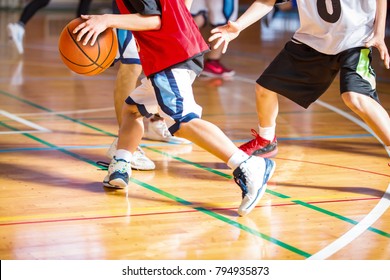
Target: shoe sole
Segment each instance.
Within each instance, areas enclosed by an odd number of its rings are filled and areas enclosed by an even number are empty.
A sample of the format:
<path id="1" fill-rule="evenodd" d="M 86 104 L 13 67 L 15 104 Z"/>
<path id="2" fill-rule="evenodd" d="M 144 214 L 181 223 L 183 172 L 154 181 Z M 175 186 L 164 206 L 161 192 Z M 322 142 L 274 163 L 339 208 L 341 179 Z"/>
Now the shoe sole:
<path id="1" fill-rule="evenodd" d="M 265 173 L 265 174 L 262 187 L 259 190 L 256 197 L 251 204 L 244 209 L 238 209 L 238 213 L 241 217 L 246 215 L 250 213 L 256 206 L 258 202 L 263 196 L 267 188 L 267 184 L 269 180 L 273 175 L 276 168 L 276 164 L 273 160 L 265 159 L 266 166 Z"/>
<path id="2" fill-rule="evenodd" d="M 123 180 L 119 179 L 115 179 L 113 180 L 107 181 L 103 181 L 103 186 L 109 188 L 119 189 L 123 189 L 127 187 L 128 186 Z"/>
<path id="3" fill-rule="evenodd" d="M 155 170 L 155 167 L 146 167 L 138 166 L 131 164 L 130 164 L 132 169 L 134 170 L 141 171 L 150 171 Z"/>
<path id="4" fill-rule="evenodd" d="M 256 153 L 256 151 L 251 154 L 254 156 L 265 158 L 272 158 L 276 156 L 278 152 L 278 148 L 276 147 L 275 149 L 269 152 L 261 154 L 262 153 Z"/>
<path id="5" fill-rule="evenodd" d="M 216 74 L 208 72 L 203 71 L 202 73 L 201 71 L 201 76 L 203 76 L 215 78 L 232 78 L 237 73 L 233 72 L 229 74 Z"/>

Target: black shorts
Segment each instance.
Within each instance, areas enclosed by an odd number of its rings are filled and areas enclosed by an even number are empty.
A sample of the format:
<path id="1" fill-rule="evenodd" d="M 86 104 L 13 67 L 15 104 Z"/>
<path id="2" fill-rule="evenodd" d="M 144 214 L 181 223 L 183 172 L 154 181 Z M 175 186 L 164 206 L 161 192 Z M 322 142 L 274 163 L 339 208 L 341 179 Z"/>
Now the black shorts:
<path id="1" fill-rule="evenodd" d="M 303 107 L 307 108 L 321 96 L 329 87 L 338 73 L 340 72 L 340 94 L 349 91 L 355 92 L 369 96 L 379 102 L 378 96 L 376 91 L 375 74 L 371 66 L 372 55 L 371 54 L 371 49 L 362 47 L 349 49 L 342 52 L 336 55 L 327 55 L 319 52 L 304 44 L 289 41 L 282 50 L 265 70 L 256 82 L 265 88 L 284 96 Z"/>

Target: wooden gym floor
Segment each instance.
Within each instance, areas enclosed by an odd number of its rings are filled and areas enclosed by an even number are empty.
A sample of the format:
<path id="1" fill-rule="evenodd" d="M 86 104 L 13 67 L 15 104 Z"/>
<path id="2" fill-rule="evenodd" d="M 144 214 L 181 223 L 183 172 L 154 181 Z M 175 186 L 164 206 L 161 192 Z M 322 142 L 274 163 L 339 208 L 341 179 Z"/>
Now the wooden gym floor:
<path id="1" fill-rule="evenodd" d="M 340 100 L 337 79 L 320 101 L 305 110 L 281 98 L 277 129 L 279 152 L 275 159 L 277 168 L 264 197 L 250 215 L 239 218 L 235 212 L 240 202 L 240 191 L 233 181 L 230 170 L 216 158 L 194 145 L 175 145 L 144 140 L 142 144 L 146 154 L 156 162 L 156 171 L 134 171 L 129 189 L 115 191 L 103 188 L 101 182 L 106 174 L 94 162 L 105 159 L 105 153 L 117 132 L 112 96 L 117 67 L 111 68 L 100 76 L 86 77 L 73 74 L 62 64 L 57 49 L 58 35 L 65 24 L 73 18 L 73 14 L 49 11 L 39 12 L 27 26 L 24 55 L 20 57 L 7 38 L 6 27 L 8 22 L 17 20 L 19 12 L 1 11 L 0 20 L 0 190 L 0 258 L 7 260 L 95 259 L 202 260 L 216 259 L 275 260 L 329 259 L 368 260 L 390 260 L 389 159 L 383 147 L 361 122 Z M 238 146 L 251 138 L 250 129 L 257 126 L 254 97 L 254 81 L 290 37 L 297 24 L 295 16 L 273 21 L 270 28 L 256 24 L 245 31 L 237 41 L 233 42 L 223 62 L 238 72 L 233 80 L 198 78 L 194 87 L 196 99 L 204 108 L 204 118 L 218 125 Z M 390 72 L 384 69 L 375 50 L 374 66 L 378 76 L 378 89 L 383 106 L 390 112 Z"/>

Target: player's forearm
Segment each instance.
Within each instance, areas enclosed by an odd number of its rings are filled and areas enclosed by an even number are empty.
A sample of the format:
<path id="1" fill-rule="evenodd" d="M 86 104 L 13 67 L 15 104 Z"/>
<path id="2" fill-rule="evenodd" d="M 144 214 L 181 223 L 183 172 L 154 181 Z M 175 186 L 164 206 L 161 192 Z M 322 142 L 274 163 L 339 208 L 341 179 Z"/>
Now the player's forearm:
<path id="1" fill-rule="evenodd" d="M 151 15 L 129 14 L 107 14 L 106 17 L 108 27 L 123 29 L 135 31 L 156 30 L 160 29 L 161 25 L 161 19 L 159 15 Z"/>
<path id="2" fill-rule="evenodd" d="M 238 18 L 236 22 L 240 25 L 241 30 L 240 31 L 246 28 L 259 20 L 263 17 L 270 12 L 275 4 L 276 0 L 257 0 Z"/>
<path id="3" fill-rule="evenodd" d="M 386 23 L 387 5 L 387 0 L 377 0 L 376 3 L 376 16 L 374 26 L 374 33 L 384 38 L 385 34 Z"/>

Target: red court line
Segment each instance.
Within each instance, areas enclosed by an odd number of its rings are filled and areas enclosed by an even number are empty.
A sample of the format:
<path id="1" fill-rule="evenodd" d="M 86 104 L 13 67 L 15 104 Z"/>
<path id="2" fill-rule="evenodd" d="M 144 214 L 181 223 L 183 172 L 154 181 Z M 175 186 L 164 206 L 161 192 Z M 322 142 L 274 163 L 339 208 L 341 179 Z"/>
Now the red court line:
<path id="1" fill-rule="evenodd" d="M 81 221 L 96 220 L 111 219 L 131 217 L 153 216 L 156 215 L 179 214 L 191 213 L 198 212 L 198 210 L 195 209 L 191 210 L 180 211 L 166 212 L 156 212 L 136 214 L 124 215 L 100 216 L 94 217 L 72 218 L 58 219 L 48 220 L 26 221 L 14 222 L 8 223 L 4 223 L 0 224 L 0 226 L 10 226 L 19 225 L 38 224 L 49 223 L 66 222 Z M 381 198 L 373 198 L 372 197 L 368 198 L 344 199 L 338 200 L 330 200 L 324 201 L 306 202 L 310 204 L 335 203 L 344 202 L 365 201 L 372 200 L 378 200 Z M 296 203 L 293 202 L 289 203 L 283 203 L 267 205 L 259 205 L 254 208 L 269 207 L 275 207 L 292 206 L 290 205 L 298 206 Z M 209 210 L 215 211 L 228 210 L 234 210 L 237 208 L 210 208 Z"/>
<path id="2" fill-rule="evenodd" d="M 349 167 L 331 164 L 315 162 L 308 161 L 302 160 L 298 160 L 287 158 L 274 157 L 277 159 L 288 161 L 300 162 L 305 163 L 317 165 L 332 167 L 350 170 L 354 171 L 367 173 L 377 175 L 386 177 L 390 177 L 390 175 L 367 170 Z M 390 162 L 388 165 L 390 166 Z"/>

